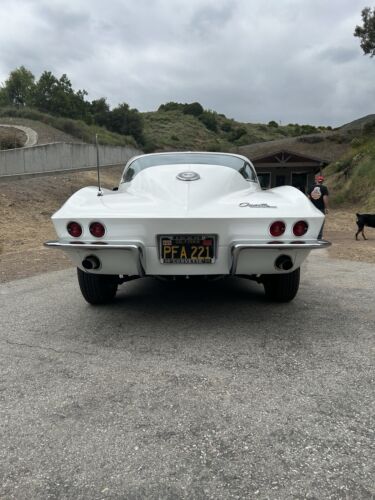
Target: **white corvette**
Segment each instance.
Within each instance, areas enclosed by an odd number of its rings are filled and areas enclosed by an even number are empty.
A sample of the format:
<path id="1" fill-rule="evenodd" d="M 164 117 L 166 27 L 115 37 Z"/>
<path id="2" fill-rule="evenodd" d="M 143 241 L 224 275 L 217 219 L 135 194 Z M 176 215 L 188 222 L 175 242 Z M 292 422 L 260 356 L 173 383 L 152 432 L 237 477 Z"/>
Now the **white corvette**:
<path id="1" fill-rule="evenodd" d="M 316 239 L 325 217 L 298 189 L 288 186 L 265 190 L 261 189 L 253 165 L 246 157 L 234 154 L 185 152 L 149 154 L 135 157 L 127 163 L 119 186 L 112 191 L 94 187 L 86 187 L 73 194 L 52 217 L 59 240 L 44 243 L 49 247 L 63 249 L 77 266 L 79 286 L 84 297 L 91 304 L 107 303 L 114 298 L 119 284 L 139 277 L 148 276 L 170 279 L 201 277 L 207 279 L 236 276 L 252 279 L 262 284 L 269 299 L 284 302 L 292 300 L 298 291 L 301 265 L 311 250 L 327 247 L 329 242 Z"/>

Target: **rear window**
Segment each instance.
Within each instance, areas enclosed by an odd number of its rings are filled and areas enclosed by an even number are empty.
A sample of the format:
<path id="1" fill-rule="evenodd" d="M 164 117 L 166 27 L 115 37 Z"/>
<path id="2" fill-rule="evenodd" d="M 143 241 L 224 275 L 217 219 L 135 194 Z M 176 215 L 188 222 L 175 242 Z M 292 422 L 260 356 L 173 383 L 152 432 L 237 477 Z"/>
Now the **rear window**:
<path id="1" fill-rule="evenodd" d="M 236 156 L 215 154 L 191 153 L 182 153 L 172 154 L 165 154 L 144 156 L 136 159 L 126 168 L 123 175 L 122 182 L 129 182 L 141 171 L 155 166 L 180 164 L 183 165 L 196 165 L 200 164 L 217 166 L 218 165 L 228 167 L 237 171 L 246 179 L 250 181 L 257 182 L 257 178 L 254 170 L 250 163 Z"/>

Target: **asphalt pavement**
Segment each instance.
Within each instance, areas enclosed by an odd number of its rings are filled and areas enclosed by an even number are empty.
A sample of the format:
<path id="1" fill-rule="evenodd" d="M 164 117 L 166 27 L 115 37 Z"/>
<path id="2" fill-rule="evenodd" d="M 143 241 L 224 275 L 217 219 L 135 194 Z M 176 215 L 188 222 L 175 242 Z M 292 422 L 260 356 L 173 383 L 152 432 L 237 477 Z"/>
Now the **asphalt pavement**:
<path id="1" fill-rule="evenodd" d="M 121 286 L 115 304 L 98 307 L 88 306 L 81 296 L 73 268 L 0 285 L 0 499 L 303 499 L 373 499 L 375 494 L 374 471 L 374 341 L 375 321 L 374 298 L 375 265 L 329 259 L 322 253 L 315 253 L 304 266 L 300 291 L 291 304 L 271 304 L 265 300 L 261 286 L 239 278 L 202 284 L 193 282 L 166 283 L 144 278 Z"/>

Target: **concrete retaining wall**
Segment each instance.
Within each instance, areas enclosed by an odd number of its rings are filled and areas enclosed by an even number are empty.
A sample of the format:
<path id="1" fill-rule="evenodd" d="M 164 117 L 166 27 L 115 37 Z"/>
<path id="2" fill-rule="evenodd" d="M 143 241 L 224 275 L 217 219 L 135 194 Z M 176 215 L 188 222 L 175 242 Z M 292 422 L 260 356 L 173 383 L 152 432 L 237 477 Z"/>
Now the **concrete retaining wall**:
<path id="1" fill-rule="evenodd" d="M 49 145 L 36 146 L 28 148 L 0 151 L 0 177 L 30 174 L 37 174 L 94 167 L 96 166 L 96 146 L 89 144 L 59 143 L 47 144 Z M 99 146 L 99 161 L 101 166 L 121 164 L 124 164 L 132 157 L 142 152 L 132 147 Z"/>

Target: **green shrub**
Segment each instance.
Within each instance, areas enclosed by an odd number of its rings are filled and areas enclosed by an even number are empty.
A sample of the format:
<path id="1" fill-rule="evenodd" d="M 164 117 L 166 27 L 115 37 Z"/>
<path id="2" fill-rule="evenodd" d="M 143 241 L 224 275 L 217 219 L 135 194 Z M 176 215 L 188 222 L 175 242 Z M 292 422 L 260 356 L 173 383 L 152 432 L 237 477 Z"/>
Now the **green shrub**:
<path id="1" fill-rule="evenodd" d="M 229 121 L 224 121 L 221 125 L 220 127 L 222 131 L 227 132 L 233 131 L 232 130 L 232 123 Z"/>
<path id="2" fill-rule="evenodd" d="M 234 129 L 231 133 L 228 138 L 228 140 L 232 142 L 236 141 L 242 137 L 244 135 L 246 135 L 247 131 L 245 128 L 241 127 Z"/>
<path id="3" fill-rule="evenodd" d="M 188 114 L 193 116 L 198 117 L 204 112 L 204 109 L 202 105 L 198 102 L 192 102 L 194 103 L 186 104 L 184 105 L 183 112 L 184 114 Z"/>
<path id="4" fill-rule="evenodd" d="M 66 133 L 83 140 L 83 141 L 90 142 L 91 137 L 87 133 L 84 126 L 83 122 L 77 121 L 67 118 L 57 118 L 55 124 L 59 126 L 55 128 L 58 128 Z"/>
<path id="5" fill-rule="evenodd" d="M 298 136 L 301 135 L 302 131 L 301 133 L 301 126 L 297 124 L 296 123 L 293 127 L 293 134 L 294 136 Z"/>
<path id="6" fill-rule="evenodd" d="M 356 137 L 352 139 L 350 143 L 353 148 L 357 148 L 363 145 L 364 141 L 362 138 Z"/>
<path id="7" fill-rule="evenodd" d="M 309 125 L 302 125 L 300 128 L 300 133 L 306 135 L 304 134 L 309 134 L 313 133 L 317 131 L 317 128 L 315 126 Z"/>
<path id="8" fill-rule="evenodd" d="M 207 129 L 212 131 L 217 132 L 218 128 L 217 121 L 215 113 L 214 113 L 210 111 L 205 111 L 199 116 L 199 120 L 205 125 Z"/>
<path id="9" fill-rule="evenodd" d="M 158 148 L 157 144 L 151 139 L 146 138 L 143 145 L 143 149 L 142 147 L 144 153 L 150 153 L 155 152 Z"/>
<path id="10" fill-rule="evenodd" d="M 278 127 L 278 133 L 281 134 L 281 135 L 287 137 L 285 136 L 289 136 L 288 130 L 284 129 L 286 128 Z"/>
<path id="11" fill-rule="evenodd" d="M 158 111 L 183 111 L 184 107 L 184 104 L 179 103 L 175 102 L 168 102 L 159 106 Z"/>
<path id="12" fill-rule="evenodd" d="M 373 133 L 375 130 L 375 120 L 370 120 L 364 124 L 362 129 L 364 134 L 368 135 Z"/>

